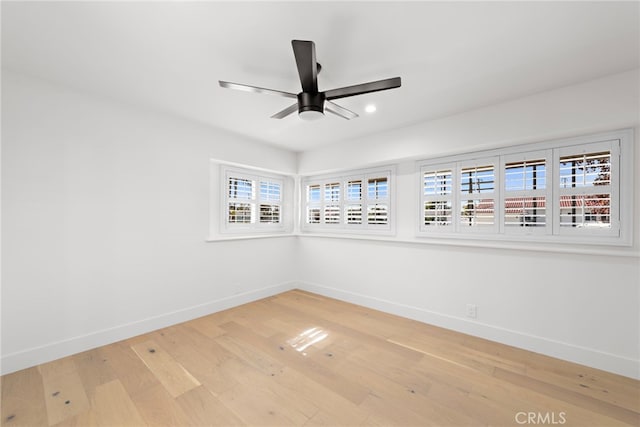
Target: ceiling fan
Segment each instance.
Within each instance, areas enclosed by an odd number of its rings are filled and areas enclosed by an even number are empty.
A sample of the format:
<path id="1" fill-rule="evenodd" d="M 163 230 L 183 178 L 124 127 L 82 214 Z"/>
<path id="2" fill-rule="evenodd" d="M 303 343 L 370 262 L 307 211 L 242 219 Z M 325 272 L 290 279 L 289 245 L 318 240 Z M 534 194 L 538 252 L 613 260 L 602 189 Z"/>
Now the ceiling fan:
<path id="1" fill-rule="evenodd" d="M 338 105 L 332 101 L 336 99 L 401 87 L 401 78 L 397 77 L 345 87 L 320 92 L 318 91 L 317 76 L 322 67 L 316 62 L 315 45 L 313 41 L 291 40 L 303 92 L 297 94 L 271 89 L 223 81 L 218 81 L 221 87 L 251 92 L 272 94 L 297 99 L 296 103 L 275 114 L 270 118 L 281 119 L 293 113 L 297 110 L 300 118 L 308 120 L 313 120 L 323 117 L 325 110 L 348 120 L 359 116 L 356 113 Z"/>

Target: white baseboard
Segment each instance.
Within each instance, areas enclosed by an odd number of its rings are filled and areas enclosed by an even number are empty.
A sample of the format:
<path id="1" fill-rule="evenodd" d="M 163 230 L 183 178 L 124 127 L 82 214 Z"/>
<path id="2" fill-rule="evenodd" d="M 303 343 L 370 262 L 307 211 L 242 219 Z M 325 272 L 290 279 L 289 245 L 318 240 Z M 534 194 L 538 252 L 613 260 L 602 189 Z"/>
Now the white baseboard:
<path id="1" fill-rule="evenodd" d="M 528 334 L 495 326 L 435 312 L 420 308 L 318 284 L 303 282 L 298 282 L 297 288 L 307 291 L 389 313 L 416 320 L 429 324 L 449 329 L 527 350 L 636 379 L 640 379 L 640 361 L 592 349 Z"/>
<path id="2" fill-rule="evenodd" d="M 294 282 L 286 282 L 280 284 L 224 297 L 198 305 L 134 322 L 97 331 L 84 335 L 46 344 L 42 346 L 27 349 L 2 356 L 0 364 L 0 371 L 2 375 L 6 374 L 95 348 L 190 320 L 290 290 L 296 287 Z"/>

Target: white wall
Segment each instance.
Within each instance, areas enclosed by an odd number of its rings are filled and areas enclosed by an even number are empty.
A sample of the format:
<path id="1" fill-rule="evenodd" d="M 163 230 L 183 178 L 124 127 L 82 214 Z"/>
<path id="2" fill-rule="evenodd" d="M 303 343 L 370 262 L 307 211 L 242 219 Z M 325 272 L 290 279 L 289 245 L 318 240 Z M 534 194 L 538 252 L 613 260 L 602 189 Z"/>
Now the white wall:
<path id="1" fill-rule="evenodd" d="M 640 226 L 636 217 L 634 246 L 606 255 L 584 255 L 523 249 L 515 250 L 413 243 L 416 220 L 414 168 L 408 158 L 423 158 L 638 125 L 638 71 L 627 73 L 357 140 L 298 155 L 284 151 L 177 118 L 87 96 L 37 80 L 2 71 L 2 372 L 9 372 L 297 286 L 317 292 L 639 378 L 640 317 L 639 266 L 637 256 Z M 405 243 L 312 237 L 297 237 L 208 243 L 209 158 L 303 174 L 398 161 L 398 237 Z M 477 321 L 463 317 L 466 303 L 479 305 Z M 249 255 L 256 268 L 234 268 L 244 266 L 238 252 Z M 635 187 L 635 212 L 640 212 L 640 184 Z M 467 280 L 469 270 L 483 280 Z M 640 151 L 636 142 L 636 165 L 640 164 Z M 537 274 L 520 275 L 534 267 Z"/>
<path id="2" fill-rule="evenodd" d="M 166 115 L 147 111 L 85 95 L 2 70 L 2 373 L 9 372 L 288 289 L 293 277 L 288 267 L 294 254 L 295 237 L 248 241 L 205 243 L 209 230 L 209 158 L 214 158 L 295 173 L 295 154 Z M 255 268 L 245 269 L 245 258 L 250 259 Z"/>
<path id="3" fill-rule="evenodd" d="M 481 109 L 304 153 L 299 156 L 300 173 L 307 174 L 399 160 L 397 183 L 398 239 L 406 241 L 394 243 L 307 236 L 299 239 L 301 286 L 309 290 L 435 324 L 640 379 L 640 304 L 639 221 L 636 213 L 633 247 L 607 248 L 599 254 L 579 254 L 585 247 L 569 247 L 575 253 L 562 253 L 560 247 L 525 245 L 510 249 L 441 244 L 417 239 L 417 182 L 414 162 L 405 159 L 424 158 L 624 128 L 635 127 L 636 142 L 639 136 L 639 73 L 630 72 Z M 464 317 L 467 303 L 478 305 L 478 318 L 473 320 Z M 640 212 L 640 187 L 635 176 L 635 213 Z M 635 141 L 635 166 L 640 165 L 640 149 Z"/>

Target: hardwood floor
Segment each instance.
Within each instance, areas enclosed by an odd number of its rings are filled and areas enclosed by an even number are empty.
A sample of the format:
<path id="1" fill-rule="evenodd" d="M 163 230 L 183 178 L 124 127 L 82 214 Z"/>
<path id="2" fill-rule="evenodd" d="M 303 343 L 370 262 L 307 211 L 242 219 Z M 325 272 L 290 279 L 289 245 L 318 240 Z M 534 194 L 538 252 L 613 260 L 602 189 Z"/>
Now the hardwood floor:
<path id="1" fill-rule="evenodd" d="M 250 425 L 323 425 L 430 426 L 495 425 L 640 426 L 640 382 L 635 380 L 397 317 L 302 291 L 296 290 L 11 374 L 2 377 L 2 426 L 116 426 L 163 425 L 169 426 Z"/>

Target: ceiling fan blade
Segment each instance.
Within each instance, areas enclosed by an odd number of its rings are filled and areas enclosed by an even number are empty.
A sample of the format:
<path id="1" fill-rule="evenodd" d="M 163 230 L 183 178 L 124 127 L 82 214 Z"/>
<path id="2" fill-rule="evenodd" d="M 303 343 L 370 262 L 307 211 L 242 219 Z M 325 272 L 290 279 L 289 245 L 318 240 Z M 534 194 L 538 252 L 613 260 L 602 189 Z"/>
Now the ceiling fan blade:
<path id="1" fill-rule="evenodd" d="M 359 95 L 379 91 L 401 87 L 401 77 L 396 77 L 367 83 L 329 90 L 324 92 L 326 100 L 330 100 Z"/>
<path id="2" fill-rule="evenodd" d="M 219 85 L 224 88 L 234 89 L 248 92 L 261 93 L 272 94 L 281 96 L 289 98 L 296 98 L 297 100 L 297 95 L 292 93 L 270 89 L 253 86 L 235 83 L 223 81 L 219 81 Z"/>
<path id="3" fill-rule="evenodd" d="M 281 119 L 297 111 L 298 111 L 298 103 L 296 103 L 275 114 L 270 117 L 276 119 Z"/>
<path id="4" fill-rule="evenodd" d="M 352 111 L 338 105 L 330 101 L 325 101 L 325 111 L 327 111 L 348 120 L 359 117 L 356 113 Z"/>
<path id="5" fill-rule="evenodd" d="M 292 40 L 292 45 L 303 92 L 315 93 L 318 91 L 317 78 L 317 65 L 315 51 L 315 45 L 313 41 Z"/>

